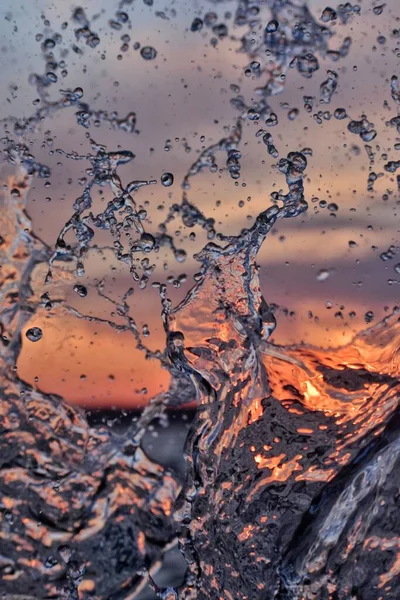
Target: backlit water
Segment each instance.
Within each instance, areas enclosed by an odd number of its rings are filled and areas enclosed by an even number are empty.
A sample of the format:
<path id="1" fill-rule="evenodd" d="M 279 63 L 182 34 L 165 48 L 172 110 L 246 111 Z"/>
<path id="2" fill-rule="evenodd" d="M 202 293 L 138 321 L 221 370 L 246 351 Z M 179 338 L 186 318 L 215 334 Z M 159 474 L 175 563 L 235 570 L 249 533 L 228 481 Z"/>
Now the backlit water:
<path id="1" fill-rule="evenodd" d="M 42 75 L 29 75 L 35 98 L 30 116 L 16 114 L 3 120 L 0 233 L 1 336 L 0 475 L 0 590 L 5 599 L 127 599 L 152 597 L 209 600 L 396 599 L 400 594 L 399 521 L 399 307 L 388 303 L 381 318 L 366 310 L 363 327 L 338 344 L 278 344 L 274 336 L 284 315 L 260 282 L 259 258 L 277 229 L 303 218 L 317 205 L 335 215 L 339 207 L 308 194 L 307 172 L 314 159 L 313 138 L 306 132 L 284 144 L 279 123 L 310 119 L 321 127 L 338 127 L 339 136 L 349 136 L 362 154 L 360 193 L 371 193 L 385 179 L 386 192 L 376 195 L 398 230 L 397 135 L 400 131 L 400 84 L 395 72 L 381 80 L 381 120 L 335 102 L 341 79 L 340 65 L 353 53 L 352 28 L 362 11 L 386 20 L 375 44 L 398 54 L 395 3 L 342 4 L 336 8 L 279 0 L 232 3 L 214 2 L 197 7 L 184 26 L 191 35 L 202 35 L 212 49 L 230 40 L 248 61 L 243 75 L 253 83 L 247 96 L 234 81 L 228 91 L 234 118 L 222 133 L 216 121 L 214 137 L 192 156 L 187 140 L 180 139 L 185 167 L 182 179 L 166 169 L 156 178 L 129 177 L 127 168 L 140 158 L 129 142 L 145 125 L 134 111 L 120 112 L 112 79 L 104 83 L 117 100 L 113 111 L 86 101 L 85 76 L 112 32 L 118 32 L 121 56 L 130 51 L 139 33 L 135 28 L 135 3 L 126 0 L 106 9 L 99 27 L 93 9 L 70 7 L 68 21 L 45 23 L 36 32 L 44 67 Z M 140 414 L 122 428 L 95 423 L 90 414 L 24 374 L 23 353 L 36 352 L 51 334 L 51 322 L 61 329 L 61 338 L 73 336 L 74 327 L 96 327 L 127 339 L 148 368 L 143 379 L 150 388 L 159 369 L 168 375 L 167 384 L 150 398 Z M 192 190 L 205 173 L 242 186 L 246 171 L 245 148 L 252 143 L 263 159 L 256 175 L 266 189 L 261 206 L 232 235 Z M 161 460 L 166 452 L 155 426 L 174 432 L 171 414 L 195 402 L 197 407 L 185 443 L 186 474 Z M 400 255 L 395 239 L 388 233 L 385 247 L 375 248 L 379 265 L 391 265 L 386 285 L 396 290 Z M 79 196 L 52 190 L 52 179 L 70 164 L 81 167 Z M 302 78 L 302 106 L 283 106 L 272 99 L 283 93 L 292 73 Z M 150 42 L 137 47 L 144 68 L 160 59 L 156 28 Z M 30 197 L 43 204 L 52 203 L 55 216 L 30 217 Z M 85 61 L 80 83 L 68 88 L 68 62 Z M 161 211 L 153 210 L 150 193 L 157 185 L 171 195 Z M 172 19 L 177 9 L 144 3 L 144 10 L 158 11 L 160 20 Z M 335 276 L 335 264 L 319 269 L 315 278 L 321 284 Z M 58 119 L 66 120 L 71 136 L 52 134 Z M 122 293 L 112 273 L 124 272 L 128 284 Z M 56 202 L 69 214 L 58 228 Z M 105 352 L 122 360 L 121 350 L 109 343 Z M 274 179 L 262 176 L 266 163 L 274 165 Z M 318 258 L 299 246 L 298 253 L 311 263 Z M 161 344 L 152 345 L 151 330 L 159 328 Z M 152 438 L 159 451 L 152 455 L 145 440 Z M 163 141 L 165 151 L 174 153 L 174 140 Z M 107 133 L 118 132 L 118 143 L 108 143 Z M 154 313 L 139 314 L 156 299 Z M 335 318 L 351 318 L 342 307 Z M 195 263 L 189 279 L 185 265 Z M 65 352 L 57 343 L 51 353 Z M 78 130 L 80 143 L 72 148 Z M 376 69 L 384 69 L 385 55 Z M 349 250 L 358 244 L 349 238 Z M 198 244 L 195 253 L 187 242 Z M 87 377 L 81 364 L 81 381 Z"/>

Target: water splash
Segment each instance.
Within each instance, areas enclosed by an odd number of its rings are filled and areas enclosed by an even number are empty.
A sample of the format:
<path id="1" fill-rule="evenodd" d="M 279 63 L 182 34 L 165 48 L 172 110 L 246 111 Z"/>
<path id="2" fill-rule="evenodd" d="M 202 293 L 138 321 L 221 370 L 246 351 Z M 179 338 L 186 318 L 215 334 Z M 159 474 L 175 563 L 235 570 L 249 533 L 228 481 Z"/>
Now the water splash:
<path id="1" fill-rule="evenodd" d="M 191 470 L 175 510 L 190 571 L 182 598 L 273 598 L 322 598 L 327 591 L 344 600 L 356 589 L 362 599 L 373 588 L 376 595 L 385 580 L 385 597 L 394 598 L 399 589 L 392 579 L 395 569 L 385 574 L 385 556 L 378 545 L 371 549 L 367 540 L 378 524 L 393 518 L 396 494 L 393 471 L 399 467 L 399 444 L 395 432 L 400 389 L 398 339 L 400 322 L 398 309 L 391 318 L 359 336 L 348 347 L 323 352 L 312 347 L 279 348 L 267 342 L 275 326 L 275 317 L 260 293 L 256 259 L 257 250 L 276 219 L 300 213 L 305 207 L 302 191 L 302 173 L 306 164 L 304 156 L 290 156 L 280 163 L 288 181 L 290 202 L 280 209 L 273 207 L 258 217 L 255 226 L 222 248 L 209 244 L 198 257 L 203 263 L 203 279 L 180 306 L 165 315 L 170 358 L 176 367 L 191 374 L 196 386 L 200 405 L 185 452 Z M 357 582 L 350 576 L 359 559 L 364 563 Z M 366 566 L 373 564 L 377 574 L 372 582 Z"/>
<path id="2" fill-rule="evenodd" d="M 49 99 L 59 66 L 52 50 L 61 42 L 56 33 L 42 42 L 46 75 L 31 77 L 43 105 L 28 119 L 8 119 L 3 158 L 14 167 L 5 171 L 0 218 L 1 363 L 1 432 L 0 507 L 2 514 L 0 571 L 5 598 L 29 594 L 34 598 L 137 598 L 148 581 L 159 598 L 234 599 L 394 599 L 399 596 L 396 474 L 399 468 L 398 406 L 399 392 L 399 308 L 384 321 L 358 335 L 349 345 L 325 351 L 311 346 L 278 347 L 269 341 L 276 326 L 274 310 L 261 295 L 256 253 L 278 220 L 301 216 L 307 208 L 304 185 L 308 151 L 291 152 L 276 165 L 288 184 L 288 193 L 273 192 L 273 204 L 258 215 L 253 226 L 232 237 L 216 231 L 215 220 L 207 216 L 189 199 L 191 179 L 206 169 L 215 172 L 220 154 L 225 156 L 224 167 L 234 181 L 241 177 L 241 146 L 244 122 L 263 120 L 267 128 L 280 121 L 269 105 L 270 97 L 282 91 L 291 67 L 307 80 L 317 76 L 322 59 L 340 60 L 350 52 L 351 38 L 345 37 L 337 51 L 327 45 L 334 32 L 325 25 L 337 21 L 346 24 L 361 8 L 347 4 L 323 10 L 320 25 L 305 3 L 272 0 L 239 3 L 234 23 L 249 30 L 241 37 L 241 50 L 249 59 L 255 79 L 266 78 L 252 102 L 239 95 L 231 100 L 240 113 L 230 133 L 202 151 L 183 177 L 181 202 L 175 202 L 156 233 L 144 230 L 145 211 L 136 204 L 136 193 L 154 181 L 122 181 L 118 169 L 136 158 L 131 150 L 110 151 L 87 135 L 90 153 L 58 152 L 71 161 L 87 161 L 89 179 L 52 249 L 33 233 L 25 201 L 33 177 L 48 178 L 51 170 L 33 157 L 25 138 L 56 112 L 73 107 L 77 123 L 87 129 L 101 121 L 130 134 L 136 133 L 136 113 L 130 112 L 126 118 L 93 109 L 82 101 L 83 87 L 63 91 L 59 100 Z M 74 317 L 101 323 L 132 336 L 132 344 L 171 372 L 171 387 L 153 400 L 123 435 L 90 424 L 84 412 L 26 382 L 18 375 L 18 360 L 23 342 L 39 344 L 45 333 L 38 325 L 43 314 Z M 145 290 L 153 269 L 147 257 L 166 245 L 179 263 L 186 259 L 186 250 L 176 247 L 167 227 L 179 217 L 186 227 L 205 229 L 209 242 L 196 256 L 201 268 L 196 284 L 176 308 L 169 299 L 166 284 L 158 283 L 167 348 L 153 352 L 145 344 L 146 326 L 140 330 L 127 302 L 135 289 Z M 81 312 L 67 302 L 65 290 L 69 285 L 80 298 L 86 298 L 87 288 L 75 279 L 84 275 L 86 257 L 97 249 L 93 242 L 96 229 L 111 232 L 115 259 L 127 265 L 135 284 L 117 302 L 106 295 L 103 282 L 96 283 L 96 292 L 112 305 L 121 320 L 99 318 Z M 172 404 L 179 406 L 196 397 L 199 406 L 186 444 L 188 470 L 186 482 L 147 457 L 140 443 L 150 424 Z M 166 552 L 178 542 L 189 567 L 182 587 L 161 589 L 152 579 Z M 101 41 L 82 7 L 73 12 L 75 40 L 93 50 Z M 364 114 L 348 123 L 347 130 L 370 143 L 379 133 Z M 192 21 L 191 32 L 201 31 L 204 23 L 221 42 L 229 30 L 209 13 Z M 338 73 L 329 69 L 319 88 L 322 104 L 331 103 L 338 86 Z M 107 187 L 113 196 L 103 211 L 93 214 L 94 189 Z M 269 131 L 259 129 L 267 153 L 276 160 L 281 156 Z M 108 25 L 119 32 L 130 19 L 121 9 Z M 157 59 L 157 50 L 147 45 L 140 52 L 145 61 Z M 314 96 L 304 95 L 304 109 L 311 114 L 317 102 Z M 397 76 L 389 83 L 392 100 L 399 105 Z M 170 188 L 175 176 L 164 172 L 160 183 Z M 344 108 L 333 111 L 337 121 L 349 118 Z M 398 162 L 386 160 L 386 172 L 395 173 Z M 394 257 L 397 250 L 392 245 L 383 261 Z M 319 124 L 329 119 L 318 112 L 314 117 Z M 366 147 L 371 166 L 375 159 L 370 146 Z M 399 116 L 388 123 L 399 129 Z M 368 186 L 376 180 L 370 172 Z"/>

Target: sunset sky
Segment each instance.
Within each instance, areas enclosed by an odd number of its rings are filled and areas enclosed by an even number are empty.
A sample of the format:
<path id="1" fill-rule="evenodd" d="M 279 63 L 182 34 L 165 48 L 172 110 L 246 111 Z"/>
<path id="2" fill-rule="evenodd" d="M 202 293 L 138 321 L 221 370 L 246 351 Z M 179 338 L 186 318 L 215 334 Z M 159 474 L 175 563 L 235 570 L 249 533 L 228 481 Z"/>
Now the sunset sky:
<path id="1" fill-rule="evenodd" d="M 279 312 L 275 340 L 280 344 L 304 341 L 325 347 L 342 345 L 365 326 L 365 313 L 373 310 L 375 322 L 387 313 L 399 299 L 399 275 L 394 269 L 400 256 L 384 263 L 379 256 L 392 245 L 399 246 L 399 195 L 395 174 L 384 173 L 383 164 L 399 158 L 393 144 L 400 142 L 396 130 L 384 124 L 397 113 L 390 95 L 390 80 L 398 65 L 397 40 L 390 34 L 395 25 L 397 0 L 387 0 L 383 15 L 374 15 L 371 2 L 363 0 L 361 17 L 355 17 L 345 26 L 338 25 L 330 46 L 336 48 L 347 34 L 354 39 L 348 58 L 335 63 L 326 58 L 311 81 L 303 78 L 293 69 L 288 71 L 285 92 L 270 99 L 280 123 L 270 131 L 281 155 L 310 146 L 305 188 L 310 210 L 299 218 L 280 222 L 259 253 L 261 287 L 266 300 L 296 313 L 291 317 Z M 238 116 L 230 104 L 232 83 L 250 100 L 254 89 L 263 83 L 244 76 L 249 57 L 239 52 L 241 28 L 229 27 L 231 36 L 211 47 L 209 29 L 195 34 L 189 30 L 194 17 L 204 13 L 201 3 L 179 1 L 167 8 L 157 0 L 152 8 L 140 3 L 125 8 L 133 18 L 128 52 L 120 53 L 122 32 L 111 29 L 108 23 L 115 13 L 109 2 L 97 0 L 84 7 L 89 18 L 100 15 L 91 25 L 102 41 L 96 49 L 84 48 L 83 57 L 70 51 L 73 36 L 71 24 L 64 34 L 68 75 L 52 88 L 55 99 L 60 89 L 83 87 L 85 100 L 94 109 L 117 110 L 121 117 L 135 110 L 139 135 L 110 130 L 105 124 L 89 130 L 94 139 L 111 150 L 121 147 L 135 152 L 136 160 L 118 169 L 123 181 L 160 179 L 162 172 L 174 173 L 174 185 L 167 189 L 159 184 L 140 189 L 135 200 L 148 210 L 148 231 L 156 230 L 172 204 L 181 200 L 180 182 L 201 149 L 225 136 Z M 136 406 L 166 387 L 169 375 L 154 361 L 146 361 L 129 334 L 53 312 L 37 314 L 30 325 L 43 327 L 43 339 L 38 343 L 25 342 L 18 369 L 21 376 L 44 390 L 59 393 L 72 402 L 93 406 Z M 193 179 L 188 199 L 216 221 L 219 232 L 235 233 L 252 224 L 258 213 L 269 205 L 271 192 L 286 189 L 284 178 L 277 170 L 276 163 L 255 133 L 263 124 L 250 122 L 245 125 L 241 150 L 243 157 L 238 185 L 225 173 L 204 172 Z M 65 110 L 45 122 L 40 132 L 29 138 L 36 158 L 52 168 L 51 186 L 45 189 L 44 180 L 33 180 L 27 203 L 35 232 L 51 245 L 72 211 L 73 200 L 83 192 L 79 182 L 90 163 L 70 160 L 50 151 L 60 148 L 85 154 L 91 150 L 83 128 L 77 125 L 72 110 Z M 0 104 L 0 117 L 30 115 L 37 92 L 27 83 L 30 72 L 42 73 L 44 64 L 35 34 L 43 32 L 42 14 L 51 21 L 50 31 L 60 31 L 61 23 L 69 19 L 73 5 L 68 2 L 54 4 L 43 0 L 33 2 L 30 11 L 6 0 L 0 32 L 0 46 L 6 59 L 2 67 L 3 92 Z M 314 112 L 341 107 L 355 120 L 364 112 L 379 133 L 371 145 L 377 156 L 372 170 L 385 174 L 375 184 L 375 193 L 367 192 L 369 160 L 361 138 L 347 131 L 348 120 L 332 119 L 319 124 L 303 109 L 303 95 L 319 97 L 319 89 L 329 67 L 339 73 L 339 87 L 329 107 L 316 105 Z M 117 299 L 133 284 L 126 265 L 116 265 L 109 252 L 104 258 L 89 258 L 84 279 L 78 282 L 89 286 L 87 298 L 80 298 L 71 290 L 78 279 L 73 277 L 65 288 L 68 302 L 84 313 L 111 319 L 112 306 L 99 299 L 91 282 L 105 278 L 107 292 Z M 169 285 L 170 295 L 175 303 L 185 296 L 199 267 L 192 255 L 206 243 L 204 233 L 197 228 L 195 241 L 187 239 L 190 231 L 177 220 L 168 226 L 177 246 L 186 248 L 188 260 L 180 265 L 166 249 L 148 256 L 156 265 L 153 281 L 164 281 L 168 275 L 187 274 L 187 282 L 178 291 Z M 151 288 L 135 291 L 130 306 L 139 327 L 148 324 L 151 332 L 146 341 L 152 349 L 164 347 L 158 291 Z M 214 10 L 223 22 L 232 23 L 224 14 L 234 10 L 235 2 L 220 4 L 207 3 L 207 10 Z M 146 62 L 132 46 L 135 42 L 156 47 L 157 59 Z M 112 195 L 102 188 L 103 199 L 95 193 L 95 213 Z M 110 246 L 110 236 L 96 231 L 95 243 Z M 326 1 L 309 1 L 313 13 L 319 16 Z M 287 118 L 288 107 L 301 109 L 295 122 Z M 319 202 L 336 203 L 339 209 L 333 213 Z M 317 275 L 322 268 L 330 272 L 324 282 Z M 226 156 L 218 155 L 219 166 L 224 167 Z M 379 35 L 386 35 L 386 43 L 377 43 Z M 166 19 L 155 15 L 164 10 Z"/>

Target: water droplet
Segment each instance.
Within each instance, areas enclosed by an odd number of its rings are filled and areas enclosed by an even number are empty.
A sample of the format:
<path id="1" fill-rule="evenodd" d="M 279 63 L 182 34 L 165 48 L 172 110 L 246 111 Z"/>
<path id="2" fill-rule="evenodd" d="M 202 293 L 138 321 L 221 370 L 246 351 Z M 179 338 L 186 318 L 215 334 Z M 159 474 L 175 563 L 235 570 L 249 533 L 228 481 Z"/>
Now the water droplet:
<path id="1" fill-rule="evenodd" d="M 174 182 L 174 177 L 172 173 L 166 172 L 167 173 L 163 173 L 161 177 L 161 182 L 164 187 L 170 187 Z"/>
<path id="2" fill-rule="evenodd" d="M 361 132 L 360 137 L 364 140 L 362 141 L 369 142 L 376 138 L 377 133 L 375 130 L 371 129 L 372 130 Z"/>
<path id="3" fill-rule="evenodd" d="M 58 549 L 58 551 L 60 555 L 65 563 L 69 563 L 70 560 L 72 555 L 72 552 L 69 546 L 67 545 L 61 545 Z"/>
<path id="4" fill-rule="evenodd" d="M 400 85 L 399 78 L 395 75 L 394 74 L 391 78 L 391 94 L 392 98 L 396 103 L 396 104 L 400 105 Z"/>
<path id="5" fill-rule="evenodd" d="M 304 105 L 304 109 L 307 111 L 305 112 L 311 113 L 313 109 L 314 101 L 314 97 L 310 96 L 304 96 L 303 99 Z"/>
<path id="6" fill-rule="evenodd" d="M 80 87 L 76 87 L 73 91 L 74 96 L 78 99 L 82 98 L 84 93 L 82 88 Z"/>
<path id="7" fill-rule="evenodd" d="M 219 39 L 222 39 L 228 35 L 228 30 L 227 26 L 223 23 L 221 23 L 219 24 L 214 26 L 213 28 L 213 32 L 217 35 Z"/>
<path id="8" fill-rule="evenodd" d="M 299 109 L 295 108 L 292 108 L 288 113 L 288 119 L 292 121 L 296 119 L 299 114 Z"/>
<path id="9" fill-rule="evenodd" d="M 330 103 L 333 95 L 337 88 L 338 82 L 338 77 L 337 73 L 331 70 L 327 70 L 328 79 L 321 84 L 320 89 L 320 98 L 322 102 L 326 104 Z"/>
<path id="10" fill-rule="evenodd" d="M 267 24 L 266 28 L 266 32 L 269 33 L 273 33 L 277 31 L 279 27 L 279 22 L 276 20 L 272 20 Z"/>
<path id="11" fill-rule="evenodd" d="M 382 14 L 384 9 L 386 5 L 387 4 L 381 4 L 383 5 L 375 6 L 373 9 L 373 13 L 376 15 L 380 15 Z"/>
<path id="12" fill-rule="evenodd" d="M 316 72 L 319 68 L 319 64 L 318 59 L 311 53 L 309 52 L 304 55 L 297 57 L 296 65 L 298 70 L 300 74 L 307 78 L 311 78 L 314 72 Z"/>
<path id="13" fill-rule="evenodd" d="M 369 324 L 374 318 L 374 313 L 371 311 L 367 311 L 364 316 L 364 319 L 367 324 Z"/>
<path id="14" fill-rule="evenodd" d="M 36 342 L 40 340 L 42 338 L 43 334 L 42 330 L 38 327 L 31 327 L 33 328 L 29 328 L 26 332 L 26 338 L 32 342 Z"/>
<path id="15" fill-rule="evenodd" d="M 199 18 L 195 18 L 192 23 L 190 29 L 193 32 L 200 31 L 203 27 L 203 21 Z"/>
<path id="16" fill-rule="evenodd" d="M 73 291 L 79 295 L 81 297 L 86 297 L 87 295 L 87 288 L 84 286 L 80 284 L 76 284 L 73 289 Z"/>
<path id="17" fill-rule="evenodd" d="M 276 114 L 272 112 L 271 112 L 269 117 L 266 119 L 265 124 L 270 127 L 272 127 L 278 125 L 278 118 Z"/>
<path id="18" fill-rule="evenodd" d="M 144 252 L 149 252 L 154 248 L 155 244 L 155 239 L 151 234 L 147 233 L 143 233 L 141 236 L 141 247 Z"/>
<path id="19" fill-rule="evenodd" d="M 58 564 L 58 560 L 53 556 L 49 556 L 46 561 L 45 563 L 45 567 L 46 569 L 50 569 L 52 568 Z"/>
<path id="20" fill-rule="evenodd" d="M 152 60 L 156 58 L 157 54 L 157 53 L 156 49 L 150 46 L 145 46 L 141 49 L 140 53 L 143 59 L 148 60 Z"/>
<path id="21" fill-rule="evenodd" d="M 52 72 L 48 72 L 46 75 L 48 81 L 53 82 L 51 83 L 57 82 L 58 78 L 56 74 Z"/>
<path id="22" fill-rule="evenodd" d="M 43 43 L 43 47 L 45 50 L 54 48 L 55 46 L 55 42 L 53 39 L 47 38 Z"/>
<path id="23" fill-rule="evenodd" d="M 337 16 L 337 14 L 335 10 L 329 7 L 326 7 L 323 11 L 321 17 L 321 21 L 325 23 L 329 22 L 330 21 L 336 20 Z"/>
<path id="24" fill-rule="evenodd" d="M 327 269 L 323 269 L 319 270 L 316 277 L 317 281 L 321 281 L 319 282 L 325 281 L 330 277 L 331 271 Z"/>
<path id="25" fill-rule="evenodd" d="M 346 118 L 347 116 L 346 110 L 343 108 L 336 108 L 334 112 L 334 117 L 338 120 L 342 120 Z"/>
<path id="26" fill-rule="evenodd" d="M 15 524 L 14 523 L 14 517 L 12 513 L 12 512 L 7 510 L 4 514 L 4 517 L 7 522 L 11 525 Z"/>
<path id="27" fill-rule="evenodd" d="M 173 588 L 169 587 L 164 591 L 162 591 L 160 596 L 161 600 L 178 600 L 178 595 L 176 591 Z"/>
<path id="28" fill-rule="evenodd" d="M 181 263 L 185 261 L 187 257 L 187 254 L 185 250 L 181 249 L 177 249 L 174 253 L 175 259 L 179 262 Z"/>

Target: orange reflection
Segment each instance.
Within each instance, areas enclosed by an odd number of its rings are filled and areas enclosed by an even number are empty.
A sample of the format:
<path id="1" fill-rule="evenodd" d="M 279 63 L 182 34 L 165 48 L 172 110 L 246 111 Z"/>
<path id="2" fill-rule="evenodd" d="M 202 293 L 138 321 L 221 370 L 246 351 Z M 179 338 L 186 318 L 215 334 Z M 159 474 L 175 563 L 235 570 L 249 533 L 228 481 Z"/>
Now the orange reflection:
<path id="1" fill-rule="evenodd" d="M 387 572 L 380 575 L 379 580 L 378 589 L 386 588 L 386 592 L 391 589 L 393 580 L 400 575 L 400 538 L 396 537 L 390 538 L 382 538 L 375 536 L 369 537 L 371 538 L 366 539 L 363 545 L 365 549 L 373 550 L 379 548 L 383 551 L 388 551 L 396 554 L 390 568 Z"/>
<path id="2" fill-rule="evenodd" d="M 301 471 L 303 467 L 301 466 L 300 461 L 303 458 L 302 455 L 296 455 L 293 459 L 283 462 L 287 455 L 284 454 L 267 459 L 259 455 L 255 457 L 255 460 L 258 464 L 258 468 L 267 468 L 271 470 L 271 474 L 256 482 L 251 491 L 247 496 L 246 500 L 250 502 L 258 492 L 260 488 L 262 488 L 266 485 L 273 482 L 278 482 L 282 483 L 288 480 L 295 471 Z"/>

